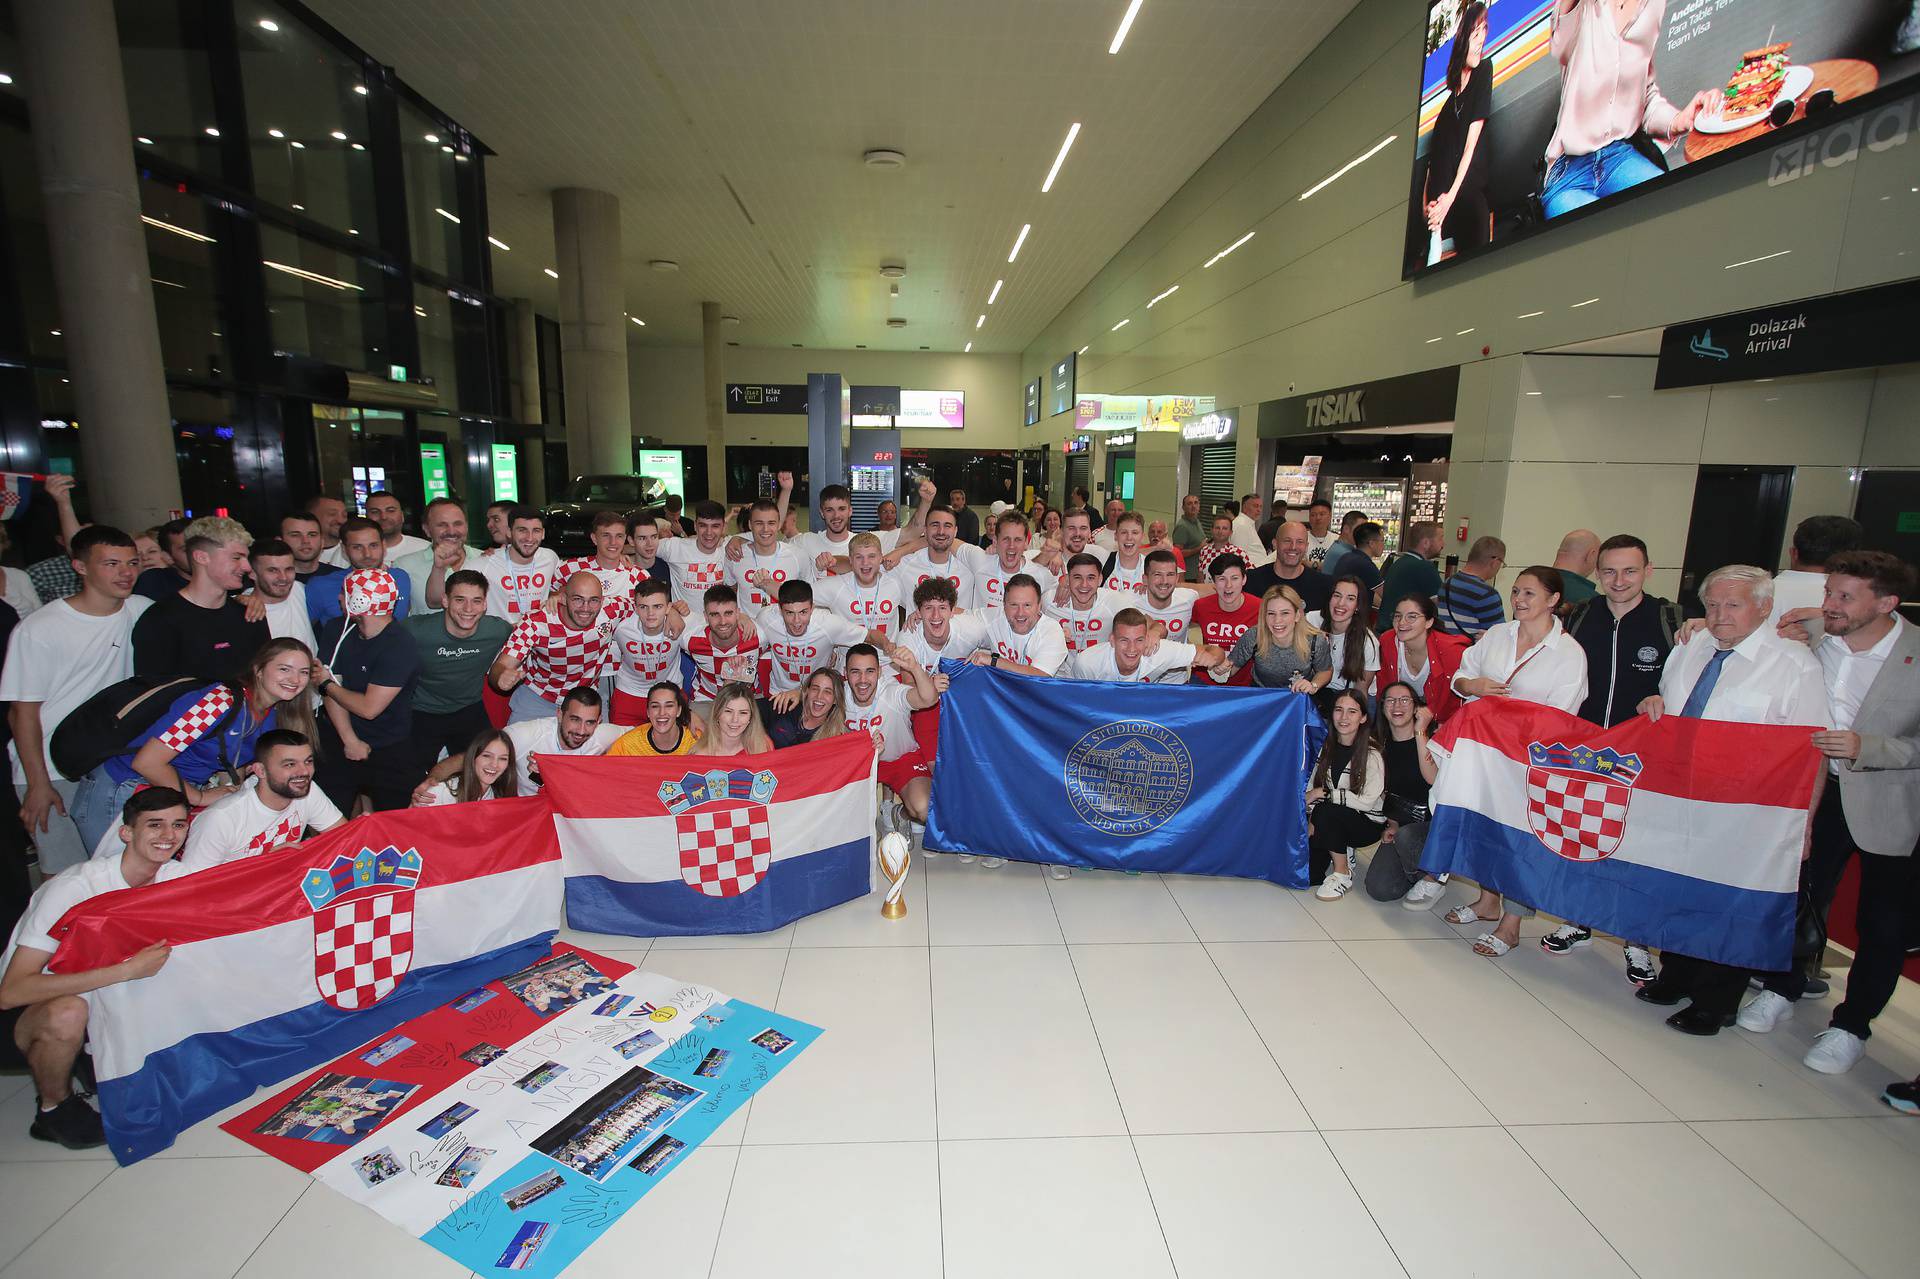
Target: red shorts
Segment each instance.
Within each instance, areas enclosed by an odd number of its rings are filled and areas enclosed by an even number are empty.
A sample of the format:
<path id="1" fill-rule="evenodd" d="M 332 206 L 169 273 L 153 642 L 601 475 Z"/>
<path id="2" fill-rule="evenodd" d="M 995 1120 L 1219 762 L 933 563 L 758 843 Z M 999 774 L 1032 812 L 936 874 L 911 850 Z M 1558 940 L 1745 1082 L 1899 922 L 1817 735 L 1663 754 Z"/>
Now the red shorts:
<path id="1" fill-rule="evenodd" d="M 919 754 L 925 761 L 936 760 L 940 717 L 940 709 L 937 701 L 933 706 L 912 712 L 912 727 Z"/>
<path id="2" fill-rule="evenodd" d="M 631 727 L 647 724 L 647 694 L 629 694 L 615 688 L 612 693 L 612 700 L 606 722 Z"/>
<path id="3" fill-rule="evenodd" d="M 891 761 L 880 761 L 877 767 L 877 780 L 898 795 L 902 794 L 907 785 L 916 778 L 930 777 L 930 768 L 922 754 L 917 749 Z"/>

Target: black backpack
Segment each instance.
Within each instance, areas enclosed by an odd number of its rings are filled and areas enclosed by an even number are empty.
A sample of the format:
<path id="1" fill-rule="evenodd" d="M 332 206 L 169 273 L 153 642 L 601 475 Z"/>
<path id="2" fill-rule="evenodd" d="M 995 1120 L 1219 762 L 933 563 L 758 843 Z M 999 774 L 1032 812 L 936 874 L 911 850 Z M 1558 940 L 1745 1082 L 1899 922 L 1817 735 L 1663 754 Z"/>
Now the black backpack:
<path id="1" fill-rule="evenodd" d="M 99 691 L 69 713 L 54 730 L 48 745 L 54 767 L 68 780 L 80 781 L 106 760 L 125 754 L 131 740 L 149 728 L 175 698 L 203 682 L 191 677 L 157 678 L 134 676 Z M 223 730 L 242 707 L 242 698 L 235 696 L 229 709 L 209 730 L 222 740 L 222 763 L 226 765 Z"/>

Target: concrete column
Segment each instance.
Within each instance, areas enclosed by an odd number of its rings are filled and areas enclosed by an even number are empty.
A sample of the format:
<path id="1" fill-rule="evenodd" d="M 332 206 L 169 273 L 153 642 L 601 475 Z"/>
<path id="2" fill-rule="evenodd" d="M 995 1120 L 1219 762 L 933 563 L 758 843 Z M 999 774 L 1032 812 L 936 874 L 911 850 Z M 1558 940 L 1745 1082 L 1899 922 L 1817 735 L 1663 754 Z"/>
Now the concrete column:
<path id="1" fill-rule="evenodd" d="M 54 276 L 80 433 L 83 472 L 94 518 L 133 530 L 164 521 L 182 501 L 135 169 L 113 0 L 31 0 L 15 8 L 24 51 L 32 131 L 46 215 Z"/>
<path id="2" fill-rule="evenodd" d="M 513 298 L 510 325 L 513 340 L 511 378 L 514 391 L 513 410 L 519 422 L 530 424 L 542 424 L 544 409 L 541 393 L 537 326 L 533 304 L 529 298 Z"/>
<path id="3" fill-rule="evenodd" d="M 580 188 L 562 188 L 552 194 L 559 285 L 562 369 L 565 388 L 569 469 L 574 473 L 631 474 L 633 465 L 618 198 L 608 193 Z"/>
<path id="4" fill-rule="evenodd" d="M 720 303 L 707 301 L 702 303 L 703 365 L 703 402 L 709 487 L 708 498 L 724 505 L 726 501 L 724 342 L 722 335 Z"/>
<path id="5" fill-rule="evenodd" d="M 1171 528 L 1178 515 L 1180 501 L 1179 476 L 1180 435 L 1176 432 L 1136 432 L 1135 452 L 1135 496 L 1132 509 L 1141 513 L 1145 521 L 1165 520 Z"/>

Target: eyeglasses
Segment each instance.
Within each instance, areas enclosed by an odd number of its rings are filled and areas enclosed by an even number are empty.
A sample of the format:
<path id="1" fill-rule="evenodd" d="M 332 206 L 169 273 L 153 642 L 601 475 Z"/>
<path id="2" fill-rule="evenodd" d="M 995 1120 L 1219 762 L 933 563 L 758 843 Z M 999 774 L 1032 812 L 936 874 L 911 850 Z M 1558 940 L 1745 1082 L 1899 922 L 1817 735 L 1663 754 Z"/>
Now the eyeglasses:
<path id="1" fill-rule="evenodd" d="M 1383 706 L 1394 707 L 1398 706 L 1409 707 L 1414 705 L 1413 699 L 1409 697 L 1396 697 L 1383 699 Z"/>

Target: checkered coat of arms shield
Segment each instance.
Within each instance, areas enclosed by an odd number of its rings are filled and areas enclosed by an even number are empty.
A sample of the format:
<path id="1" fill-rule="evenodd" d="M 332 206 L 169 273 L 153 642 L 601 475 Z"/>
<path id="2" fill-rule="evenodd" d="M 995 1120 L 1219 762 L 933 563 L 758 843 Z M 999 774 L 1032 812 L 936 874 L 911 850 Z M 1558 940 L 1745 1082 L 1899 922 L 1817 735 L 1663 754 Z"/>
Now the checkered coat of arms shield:
<path id="1" fill-rule="evenodd" d="M 422 859 L 417 850 L 389 847 L 376 851 L 363 847 L 355 856 L 337 855 L 329 866 L 312 868 L 302 874 L 301 891 L 313 909 L 315 983 L 327 1004 L 347 1012 L 369 1008 L 392 992 L 409 969 L 414 955 L 414 891 L 421 873 Z"/>
<path id="2" fill-rule="evenodd" d="M 772 863 L 772 824 L 768 804 L 778 783 L 771 771 L 715 770 L 700 774 L 688 773 L 678 782 L 663 782 L 658 796 L 675 819 L 681 880 L 690 888 L 708 897 L 734 897 L 750 891 L 766 878 Z"/>
<path id="3" fill-rule="evenodd" d="M 1624 833 L 1634 785 L 1643 769 L 1639 755 L 1623 755 L 1613 750 L 1534 742 L 1528 748 L 1527 790 L 1529 827 L 1544 846 L 1560 856 L 1575 861 L 1603 860 L 1617 849 Z"/>

